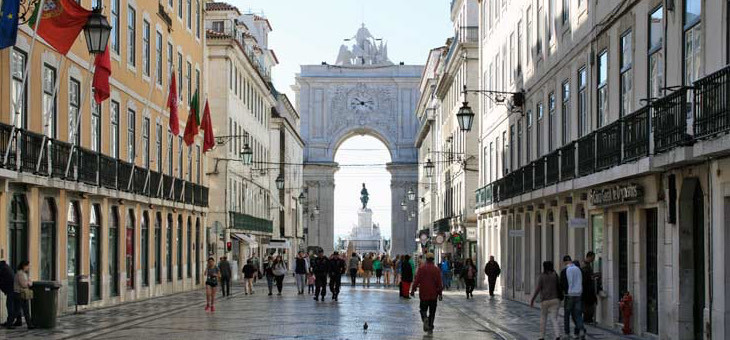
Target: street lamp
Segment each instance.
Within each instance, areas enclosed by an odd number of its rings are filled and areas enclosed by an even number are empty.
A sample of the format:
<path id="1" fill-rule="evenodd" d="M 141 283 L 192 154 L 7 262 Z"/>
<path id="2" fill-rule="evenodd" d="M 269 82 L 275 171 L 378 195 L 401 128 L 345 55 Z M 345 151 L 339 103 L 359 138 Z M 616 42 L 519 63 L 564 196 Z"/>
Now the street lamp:
<path id="1" fill-rule="evenodd" d="M 112 28 L 107 19 L 102 13 L 102 9 L 101 6 L 94 8 L 90 16 L 88 17 L 87 22 L 83 27 L 88 51 L 93 54 L 103 53 L 106 49 L 111 30 Z"/>
<path id="2" fill-rule="evenodd" d="M 306 197 L 303 191 L 298 197 L 298 202 L 299 200 L 300 205 L 304 205 L 306 202 Z"/>
<path id="3" fill-rule="evenodd" d="M 407 210 L 407 205 L 405 201 L 403 199 L 400 204 L 402 210 L 405 211 Z"/>
<path id="4" fill-rule="evenodd" d="M 464 101 L 462 106 L 456 115 L 461 131 L 469 132 L 472 128 L 472 126 L 475 114 L 469 105 L 467 101 Z"/>
<path id="5" fill-rule="evenodd" d="M 424 170 L 426 177 L 430 178 L 433 176 L 434 166 L 433 162 L 429 159 L 427 159 L 427 161 L 425 165 L 424 166 Z"/>
<path id="6" fill-rule="evenodd" d="M 248 144 L 245 144 L 240 153 L 241 158 L 244 165 L 250 165 L 252 162 L 253 151 Z"/>
<path id="7" fill-rule="evenodd" d="M 279 174 L 275 181 L 276 187 L 279 190 L 283 190 L 284 188 L 284 183 L 285 185 L 283 174 Z"/>
<path id="8" fill-rule="evenodd" d="M 416 195 L 412 187 L 408 190 L 407 194 L 408 198 L 410 201 L 414 201 L 416 197 Z"/>

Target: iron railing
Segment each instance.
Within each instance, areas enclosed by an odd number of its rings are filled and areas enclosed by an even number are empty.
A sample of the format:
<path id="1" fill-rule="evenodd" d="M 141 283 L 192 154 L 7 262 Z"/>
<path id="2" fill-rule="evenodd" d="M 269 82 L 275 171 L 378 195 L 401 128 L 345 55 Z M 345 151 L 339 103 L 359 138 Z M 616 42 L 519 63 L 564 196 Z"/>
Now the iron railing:
<path id="1" fill-rule="evenodd" d="M 558 149 L 549 154 L 545 157 L 546 169 L 546 185 L 550 185 L 554 184 L 558 182 L 560 177 L 560 170 L 559 166 L 560 162 L 560 154 Z"/>
<path id="2" fill-rule="evenodd" d="M 649 118 L 650 106 L 646 106 L 623 118 L 624 125 L 623 128 L 623 161 L 626 162 L 632 161 L 649 155 L 650 141 L 650 125 Z"/>
<path id="3" fill-rule="evenodd" d="M 668 151 L 689 141 L 691 138 L 687 133 L 687 112 L 688 108 L 687 97 L 688 88 L 684 87 L 652 103 L 653 113 L 654 143 L 654 153 L 657 154 Z"/>
<path id="4" fill-rule="evenodd" d="M 562 181 L 574 178 L 575 176 L 575 142 L 571 142 L 560 149 L 560 165 L 560 180 Z"/>
<path id="5" fill-rule="evenodd" d="M 595 161 L 596 157 L 595 148 L 595 133 L 590 133 L 577 141 L 578 145 L 578 172 L 579 176 L 584 176 L 593 173 L 595 170 Z"/>
<path id="6" fill-rule="evenodd" d="M 97 185 L 97 175 L 99 171 L 99 154 L 90 150 L 82 148 L 77 148 L 79 162 L 78 175 L 78 181 L 91 185 Z"/>
<path id="7" fill-rule="evenodd" d="M 51 152 L 52 176 L 57 178 L 66 179 L 66 168 L 68 164 L 68 160 L 71 154 L 72 145 L 68 143 L 56 140 L 51 143 Z M 73 179 L 73 169 L 75 165 L 73 158 L 71 164 L 69 173 L 72 177 L 68 179 Z"/>
<path id="8" fill-rule="evenodd" d="M 118 185 L 118 189 L 124 191 L 131 192 L 134 188 L 129 186 L 133 170 L 132 164 L 126 162 L 121 160 L 117 160 Z"/>
<path id="9" fill-rule="evenodd" d="M 546 177 L 545 170 L 545 156 L 533 161 L 534 175 L 534 188 L 537 189 L 541 188 L 545 186 L 545 181 Z"/>
<path id="10" fill-rule="evenodd" d="M 138 194 L 149 195 L 146 187 L 147 173 L 147 169 L 139 167 L 135 167 L 134 169 L 133 188 L 133 192 Z"/>
<path id="11" fill-rule="evenodd" d="M 0 168 L 15 169 L 15 153 L 11 146 L 11 143 L 12 125 L 0 124 Z M 4 158 L 7 151 L 8 153 L 8 160 L 7 164 L 3 164 Z M 10 151 L 8 152 L 9 147 Z"/>
<path id="12" fill-rule="evenodd" d="M 99 169 L 100 185 L 107 188 L 112 189 L 117 189 L 117 180 L 118 176 L 117 169 L 117 159 L 101 154 L 99 156 Z"/>
<path id="13" fill-rule="evenodd" d="M 695 116 L 694 119 L 694 134 L 696 138 L 703 138 L 730 130 L 730 65 L 695 82 L 694 87 Z"/>
<path id="14" fill-rule="evenodd" d="M 183 193 L 184 185 L 184 181 L 180 179 L 175 179 L 174 182 L 174 200 L 178 202 L 183 202 L 184 200 Z"/>
<path id="15" fill-rule="evenodd" d="M 162 178 L 161 174 L 158 172 L 154 171 L 150 171 L 148 187 L 148 192 L 151 197 L 161 197 L 159 189 Z"/>
<path id="16" fill-rule="evenodd" d="M 192 183 L 186 182 L 184 184 L 185 187 L 184 192 L 184 202 L 187 204 L 193 204 L 194 190 Z"/>
<path id="17" fill-rule="evenodd" d="M 523 188 L 522 192 L 525 193 L 533 190 L 534 188 L 534 168 L 532 163 L 530 163 L 521 168 L 522 169 L 523 177 Z"/>
<path id="18" fill-rule="evenodd" d="M 601 128 L 595 132 L 596 136 L 596 170 L 598 171 L 620 164 L 621 160 L 622 145 L 621 138 L 621 119 L 614 122 Z"/>
<path id="19" fill-rule="evenodd" d="M 166 199 L 169 199 L 174 200 L 174 185 L 175 179 L 173 176 L 167 175 L 163 175 L 163 188 L 162 197 Z"/>

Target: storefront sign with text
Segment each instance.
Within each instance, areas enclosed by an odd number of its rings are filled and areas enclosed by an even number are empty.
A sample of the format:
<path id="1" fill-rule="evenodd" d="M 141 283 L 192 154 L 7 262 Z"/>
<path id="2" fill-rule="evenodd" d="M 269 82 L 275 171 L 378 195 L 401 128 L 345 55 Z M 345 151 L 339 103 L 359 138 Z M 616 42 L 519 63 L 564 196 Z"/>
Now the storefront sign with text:
<path id="1" fill-rule="evenodd" d="M 640 185 L 634 183 L 626 185 L 618 185 L 596 189 L 592 189 L 590 193 L 590 202 L 595 206 L 603 206 L 627 203 L 635 203 L 641 200 L 643 196 L 643 191 Z"/>

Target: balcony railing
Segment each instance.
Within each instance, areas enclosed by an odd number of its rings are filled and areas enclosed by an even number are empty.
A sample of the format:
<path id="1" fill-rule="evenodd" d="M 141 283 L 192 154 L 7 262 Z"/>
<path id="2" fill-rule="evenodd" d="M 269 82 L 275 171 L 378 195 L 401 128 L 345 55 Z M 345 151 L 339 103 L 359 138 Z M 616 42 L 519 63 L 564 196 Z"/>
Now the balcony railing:
<path id="1" fill-rule="evenodd" d="M 0 122 L 0 167 L 7 169 L 32 173 L 39 176 L 49 176 L 69 181 L 75 181 L 89 185 L 132 192 L 151 197 L 158 197 L 158 187 L 163 180 L 163 198 L 167 199 L 175 181 L 177 200 L 200 206 L 208 206 L 208 199 L 209 189 L 203 186 L 151 171 L 143 167 L 133 167 L 130 163 L 90 150 L 75 146 L 63 141 L 47 138 L 42 135 L 22 129 L 16 129 L 17 147 L 11 143 L 12 126 Z M 5 151 L 11 148 L 7 162 L 3 162 Z M 184 197 L 180 197 L 184 186 L 189 192 Z"/>
<path id="2" fill-rule="evenodd" d="M 545 186 L 545 181 L 546 177 L 545 170 L 545 156 L 533 161 L 534 175 L 534 188 L 537 189 L 541 188 Z"/>
<path id="3" fill-rule="evenodd" d="M 523 188 L 522 192 L 524 193 L 532 191 L 535 188 L 534 183 L 534 168 L 532 163 L 531 163 L 521 168 L 521 170 L 523 174 L 523 182 L 524 180 Z"/>
<path id="4" fill-rule="evenodd" d="M 560 161 L 561 165 L 560 170 L 560 180 L 562 181 L 574 178 L 575 176 L 575 142 L 571 142 L 560 149 Z"/>
<path id="5" fill-rule="evenodd" d="M 545 157 L 546 169 L 546 185 L 550 185 L 554 184 L 558 182 L 560 177 L 560 170 L 559 166 L 560 162 L 560 154 L 558 149 L 549 154 Z"/>
<path id="6" fill-rule="evenodd" d="M 656 154 L 668 151 L 687 142 L 691 138 L 687 133 L 687 111 L 688 107 L 687 98 L 688 88 L 682 88 L 652 103 L 653 113 L 654 143 L 654 153 Z"/>
<path id="7" fill-rule="evenodd" d="M 184 187 L 184 183 L 183 180 L 178 179 L 174 179 L 174 200 L 178 202 L 184 202 L 183 191 Z"/>
<path id="8" fill-rule="evenodd" d="M 622 145 L 621 138 L 621 120 L 618 120 L 600 129 L 595 132 L 596 136 L 596 170 L 601 170 L 620 164 L 621 160 Z"/>
<path id="9" fill-rule="evenodd" d="M 730 129 L 730 66 L 728 66 L 695 82 L 694 100 L 695 104 L 694 135 L 698 138 L 702 138 L 729 131 Z"/>
<path id="10" fill-rule="evenodd" d="M 593 173 L 595 170 L 595 133 L 591 133 L 578 140 L 578 172 L 579 176 L 584 176 Z"/>
<path id="11" fill-rule="evenodd" d="M 273 225 L 272 221 L 259 218 L 249 215 L 241 213 L 234 212 L 230 212 L 231 223 L 235 229 L 250 231 L 254 232 L 271 233 L 273 232 Z"/>
<path id="12" fill-rule="evenodd" d="M 623 161 L 626 162 L 632 161 L 649 155 L 650 139 L 650 131 L 649 118 L 650 106 L 646 106 L 623 118 L 624 125 L 623 130 L 623 151 L 624 149 Z"/>
<path id="13" fill-rule="evenodd" d="M 174 184 L 175 180 L 174 177 L 167 175 L 163 175 L 163 191 L 161 194 L 163 198 L 168 199 L 174 200 Z"/>

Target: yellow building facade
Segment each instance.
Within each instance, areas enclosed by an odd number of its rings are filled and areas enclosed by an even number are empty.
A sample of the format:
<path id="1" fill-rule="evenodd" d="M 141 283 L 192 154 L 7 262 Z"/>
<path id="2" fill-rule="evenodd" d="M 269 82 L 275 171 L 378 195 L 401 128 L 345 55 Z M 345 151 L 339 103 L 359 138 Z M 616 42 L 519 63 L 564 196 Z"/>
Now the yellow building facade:
<path id="1" fill-rule="evenodd" d="M 0 51 L 0 179 L 0 257 L 14 267 L 22 260 L 29 260 L 31 280 L 55 280 L 62 285 L 59 294 L 59 313 L 74 310 L 76 303 L 85 301 L 85 292 L 74 289 L 77 281 L 89 281 L 89 307 L 100 307 L 193 289 L 203 285 L 202 270 L 208 252 L 206 220 L 208 193 L 201 134 L 189 148 L 181 139 L 189 109 L 189 103 L 197 88 L 205 99 L 205 37 L 203 25 L 204 0 L 105 0 L 103 12 L 113 27 L 109 41 L 112 69 L 110 98 L 98 105 L 94 102 L 91 84 L 94 57 L 88 53 L 84 38 L 80 35 L 68 55 L 61 55 L 39 38 L 31 51 L 32 31 L 27 24 L 21 25 L 15 46 Z M 169 129 L 169 111 L 166 107 L 171 73 L 176 74 L 180 104 L 180 136 L 173 136 Z M 100 4 L 100 0 L 81 0 L 79 4 L 89 9 Z M 24 69 L 29 62 L 25 95 L 21 98 Z M 80 118 L 79 133 L 74 133 L 77 114 Z"/>

